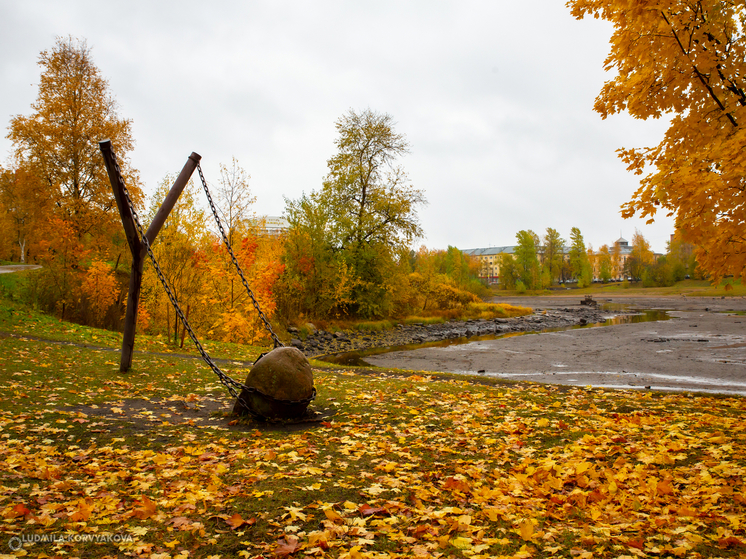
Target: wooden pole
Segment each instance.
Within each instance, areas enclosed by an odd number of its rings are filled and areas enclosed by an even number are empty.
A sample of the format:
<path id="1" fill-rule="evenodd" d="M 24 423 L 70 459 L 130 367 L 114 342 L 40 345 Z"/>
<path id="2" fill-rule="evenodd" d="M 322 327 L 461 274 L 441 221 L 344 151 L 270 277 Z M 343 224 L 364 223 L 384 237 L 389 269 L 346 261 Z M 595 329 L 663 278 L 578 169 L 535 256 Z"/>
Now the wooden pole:
<path id="1" fill-rule="evenodd" d="M 186 332 L 186 326 L 183 326 L 182 329 L 181 339 L 180 344 L 180 348 L 183 348 Z M 188 321 L 189 314 L 190 306 L 191 305 L 187 304 L 186 314 L 186 318 Z"/>
<path id="2" fill-rule="evenodd" d="M 132 256 L 132 262 L 120 362 L 120 372 L 126 372 L 131 368 L 136 330 L 136 324 L 144 261 L 147 251 L 139 236 L 131 211 L 124 192 L 124 183 L 116 163 L 116 158 L 110 140 L 103 140 L 99 144 L 105 163 Z M 202 157 L 193 151 L 144 235 L 150 245 L 154 242 L 167 217 L 190 178 Z"/>
<path id="3" fill-rule="evenodd" d="M 150 244 L 152 244 L 178 199 L 200 161 L 202 156 L 192 152 L 182 170 L 153 219 L 145 234 Z"/>

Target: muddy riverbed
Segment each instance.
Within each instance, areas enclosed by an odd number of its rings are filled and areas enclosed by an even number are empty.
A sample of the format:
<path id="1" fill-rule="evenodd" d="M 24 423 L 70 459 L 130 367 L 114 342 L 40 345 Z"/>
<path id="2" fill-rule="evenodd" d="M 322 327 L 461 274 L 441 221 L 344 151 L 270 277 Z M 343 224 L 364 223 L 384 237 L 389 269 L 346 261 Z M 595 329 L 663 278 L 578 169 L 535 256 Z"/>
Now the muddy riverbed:
<path id="1" fill-rule="evenodd" d="M 617 297 L 596 299 L 607 308 L 624 308 L 644 310 L 666 310 L 667 320 L 640 322 L 521 335 L 454 345 L 393 352 L 363 357 L 370 365 L 403 369 L 485 375 L 512 380 L 572 385 L 661 390 L 695 391 L 746 395 L 746 314 L 746 298 L 692 298 L 680 297 L 636 298 Z M 560 309 L 573 309 L 581 306 L 579 297 L 532 297 L 497 300 L 510 304 L 533 307 L 538 317 L 545 311 L 550 314 Z"/>

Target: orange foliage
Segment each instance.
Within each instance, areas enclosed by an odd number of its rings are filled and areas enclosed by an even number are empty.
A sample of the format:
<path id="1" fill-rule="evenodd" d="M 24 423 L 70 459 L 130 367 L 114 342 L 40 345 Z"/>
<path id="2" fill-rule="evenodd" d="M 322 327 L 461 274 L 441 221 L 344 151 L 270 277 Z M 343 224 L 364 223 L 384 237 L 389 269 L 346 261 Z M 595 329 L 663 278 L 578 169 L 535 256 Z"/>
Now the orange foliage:
<path id="1" fill-rule="evenodd" d="M 119 287 L 113 272 L 110 266 L 104 262 L 96 260 L 91 265 L 81 285 L 81 291 L 88 303 L 90 311 L 92 315 L 94 325 L 101 324 L 108 310 L 117 300 L 119 293 Z"/>

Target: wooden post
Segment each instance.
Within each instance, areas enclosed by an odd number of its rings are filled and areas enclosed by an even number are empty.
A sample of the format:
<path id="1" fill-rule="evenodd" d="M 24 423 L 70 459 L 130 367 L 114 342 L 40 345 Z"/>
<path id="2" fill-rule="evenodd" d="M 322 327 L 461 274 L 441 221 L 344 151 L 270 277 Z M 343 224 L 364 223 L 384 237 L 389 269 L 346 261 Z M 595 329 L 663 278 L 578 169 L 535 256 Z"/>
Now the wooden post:
<path id="1" fill-rule="evenodd" d="M 182 326 L 182 331 L 180 343 L 180 348 L 183 348 L 186 332 L 186 326 Z M 186 314 L 186 318 L 188 322 L 190 306 L 191 305 L 187 304 Z"/>
<path id="2" fill-rule="evenodd" d="M 118 170 L 116 159 L 110 140 L 104 140 L 99 143 L 117 204 L 127 240 L 132 256 L 132 263 L 120 361 L 120 372 L 126 372 L 131 368 L 136 330 L 136 323 L 144 261 L 147 251 L 139 236 L 131 211 L 124 192 L 124 182 Z M 202 157 L 193 151 L 145 233 L 149 244 L 153 243 L 168 216 Z"/>

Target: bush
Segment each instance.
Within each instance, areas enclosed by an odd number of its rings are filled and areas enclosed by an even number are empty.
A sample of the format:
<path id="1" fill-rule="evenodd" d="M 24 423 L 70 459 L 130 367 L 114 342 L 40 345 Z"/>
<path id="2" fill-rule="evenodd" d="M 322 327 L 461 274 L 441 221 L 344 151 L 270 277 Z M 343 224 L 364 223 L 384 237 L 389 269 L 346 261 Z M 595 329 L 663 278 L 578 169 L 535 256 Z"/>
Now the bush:
<path id="1" fill-rule="evenodd" d="M 386 320 L 381 320 L 379 321 L 363 322 L 358 324 L 356 327 L 359 331 L 364 332 L 378 332 L 393 328 L 394 324 L 390 321 Z"/>

